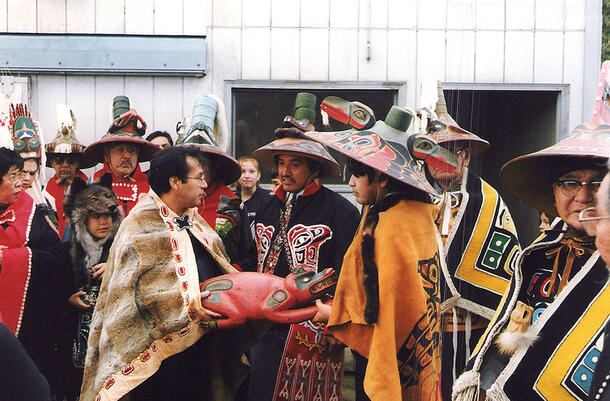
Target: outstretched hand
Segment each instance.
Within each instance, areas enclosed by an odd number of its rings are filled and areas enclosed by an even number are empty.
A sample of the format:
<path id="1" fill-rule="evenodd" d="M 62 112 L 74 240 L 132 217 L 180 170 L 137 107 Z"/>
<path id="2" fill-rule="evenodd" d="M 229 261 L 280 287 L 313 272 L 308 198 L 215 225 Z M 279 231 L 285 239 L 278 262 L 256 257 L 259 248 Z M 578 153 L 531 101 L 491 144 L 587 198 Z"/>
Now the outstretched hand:
<path id="1" fill-rule="evenodd" d="M 70 296 L 69 301 L 70 304 L 79 309 L 85 310 L 90 308 L 94 306 L 91 304 L 84 303 L 81 297 L 87 294 L 83 291 L 78 291 Z"/>

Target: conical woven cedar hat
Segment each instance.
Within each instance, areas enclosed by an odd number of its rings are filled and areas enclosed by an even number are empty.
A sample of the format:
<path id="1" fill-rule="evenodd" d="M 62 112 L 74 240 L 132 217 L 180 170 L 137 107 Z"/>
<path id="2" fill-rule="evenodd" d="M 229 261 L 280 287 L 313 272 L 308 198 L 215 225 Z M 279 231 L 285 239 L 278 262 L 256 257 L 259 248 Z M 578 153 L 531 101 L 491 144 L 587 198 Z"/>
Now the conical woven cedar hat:
<path id="1" fill-rule="evenodd" d="M 445 144 L 451 142 L 467 142 L 470 148 L 470 152 L 474 155 L 484 152 L 489 149 L 489 142 L 470 132 L 460 127 L 451 116 L 448 112 L 442 87 L 438 85 L 438 99 L 435 111 L 437 118 L 432 120 L 428 123 L 427 132 L 438 144 Z"/>
<path id="2" fill-rule="evenodd" d="M 277 168 L 275 157 L 282 154 L 290 154 L 311 159 L 319 163 L 322 167 L 318 177 L 333 177 L 338 176 L 341 172 L 341 168 L 337 161 L 333 158 L 324 146 L 317 142 L 303 138 L 303 133 L 315 129 L 313 125 L 315 121 L 316 96 L 307 92 L 301 92 L 296 96 L 294 117 L 290 116 L 285 117 L 283 124 L 274 133 L 277 139 L 268 144 L 261 147 L 254 152 L 253 156 L 266 166 L 272 168 Z"/>
<path id="3" fill-rule="evenodd" d="M 69 154 L 81 157 L 85 147 L 85 146 L 80 143 L 76 136 L 76 132 L 77 120 L 71 108 L 65 105 L 57 105 L 56 109 L 57 111 L 58 129 L 55 138 L 49 143 L 45 145 L 45 152 L 47 156 L 46 166 L 51 168 L 51 160 L 55 154 Z"/>
<path id="4" fill-rule="evenodd" d="M 545 149 L 518 157 L 506 163 L 502 168 L 500 172 L 502 184 L 519 199 L 541 211 L 553 215 L 559 215 L 555 209 L 552 185 L 557 179 L 570 171 L 588 169 L 606 170 L 606 164 L 610 154 L 610 125 L 584 124 L 576 127 L 569 137 Z"/>
<path id="5" fill-rule="evenodd" d="M 108 145 L 119 143 L 128 143 L 137 147 L 139 151 L 138 158 L 138 162 L 142 162 L 150 160 L 155 153 L 162 149 L 156 145 L 142 138 L 146 130 L 146 123 L 137 113 L 134 109 L 130 109 L 129 97 L 123 96 L 116 96 L 113 100 L 113 122 L 109 128 L 107 133 L 99 140 L 86 147 L 81 162 L 81 168 L 88 168 L 104 162 L 103 149 Z"/>

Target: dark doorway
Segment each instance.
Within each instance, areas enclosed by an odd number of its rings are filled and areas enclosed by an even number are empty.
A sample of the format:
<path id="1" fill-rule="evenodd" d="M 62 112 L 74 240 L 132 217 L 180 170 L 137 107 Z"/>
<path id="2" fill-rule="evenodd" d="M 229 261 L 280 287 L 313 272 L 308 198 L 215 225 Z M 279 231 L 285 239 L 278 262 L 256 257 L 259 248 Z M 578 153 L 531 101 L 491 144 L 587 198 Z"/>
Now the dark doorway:
<path id="1" fill-rule="evenodd" d="M 529 245 L 538 235 L 539 215 L 537 210 L 526 205 L 502 187 L 500 183 L 500 169 L 508 161 L 515 157 L 539 150 L 556 142 L 558 91 L 522 91 L 500 90 L 444 90 L 449 113 L 461 127 L 468 130 L 489 141 L 491 145 L 489 151 L 471 160 L 470 168 L 479 175 L 499 192 L 508 206 L 517 227 L 520 242 L 522 247 Z"/>

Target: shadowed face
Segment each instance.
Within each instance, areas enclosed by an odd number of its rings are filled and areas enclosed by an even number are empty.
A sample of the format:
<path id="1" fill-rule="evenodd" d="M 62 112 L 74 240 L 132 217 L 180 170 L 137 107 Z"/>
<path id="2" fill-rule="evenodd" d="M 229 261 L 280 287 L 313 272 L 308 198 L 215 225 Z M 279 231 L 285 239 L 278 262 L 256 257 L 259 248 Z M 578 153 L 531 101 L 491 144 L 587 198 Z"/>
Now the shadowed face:
<path id="1" fill-rule="evenodd" d="M 56 155 L 51 158 L 51 165 L 55 171 L 57 176 L 63 184 L 64 182 L 66 186 L 71 183 L 75 176 L 78 168 L 78 158 L 73 155 Z"/>
<path id="2" fill-rule="evenodd" d="M 285 192 L 299 192 L 312 182 L 317 177 L 318 173 L 310 170 L 307 160 L 303 157 L 288 154 L 278 155 L 278 177 L 280 178 L 281 184 Z"/>
<path id="3" fill-rule="evenodd" d="M 164 149 L 170 146 L 172 146 L 171 145 L 167 138 L 163 136 L 158 136 L 149 141 L 156 145 L 161 147 L 161 149 Z"/>
<path id="4" fill-rule="evenodd" d="M 179 182 L 178 194 L 180 198 L 182 206 L 185 209 L 196 207 L 203 206 L 204 202 L 205 190 L 208 187 L 205 179 L 204 170 L 199 161 L 188 155 L 186 159 L 189 170 L 186 176 L 186 182 Z"/>
<path id="5" fill-rule="evenodd" d="M 353 195 L 358 203 L 364 205 L 370 205 L 375 203 L 377 199 L 380 185 L 379 174 L 377 173 L 373 181 L 371 182 L 366 174 L 359 176 L 352 174 L 349 181 L 349 185 L 351 186 Z"/>
<path id="6" fill-rule="evenodd" d="M 594 196 L 598 186 L 594 186 L 603 179 L 603 171 L 588 169 L 586 170 L 575 170 L 561 176 L 553 185 L 553 192 L 557 213 L 562 220 L 577 231 L 584 231 L 584 227 L 579 220 L 579 213 L 584 209 L 591 207 L 595 205 L 595 200 Z M 588 183 L 592 185 L 582 185 L 571 191 L 569 187 L 579 185 L 584 182 Z"/>
<path id="7" fill-rule="evenodd" d="M 87 228 L 89 232 L 95 239 L 100 240 L 106 238 L 110 232 L 112 228 L 113 223 L 111 215 L 105 214 L 98 214 L 93 212 L 89 212 L 89 217 L 87 221 Z"/>
<path id="8" fill-rule="evenodd" d="M 39 167 L 37 159 L 28 159 L 24 161 L 22 180 L 22 189 L 27 189 L 31 188 L 34 180 L 38 173 Z"/>
<path id="9" fill-rule="evenodd" d="M 12 166 L 6 174 L 2 177 L 2 181 L 0 184 L 0 204 L 6 205 L 10 205 L 16 201 L 22 189 L 22 171 L 15 166 Z"/>
<path id="10" fill-rule="evenodd" d="M 124 179 L 131 175 L 136 169 L 138 161 L 138 149 L 135 145 L 119 143 L 120 144 L 111 145 L 110 149 L 104 155 L 104 159 L 110 165 L 113 175 L 120 179 Z"/>

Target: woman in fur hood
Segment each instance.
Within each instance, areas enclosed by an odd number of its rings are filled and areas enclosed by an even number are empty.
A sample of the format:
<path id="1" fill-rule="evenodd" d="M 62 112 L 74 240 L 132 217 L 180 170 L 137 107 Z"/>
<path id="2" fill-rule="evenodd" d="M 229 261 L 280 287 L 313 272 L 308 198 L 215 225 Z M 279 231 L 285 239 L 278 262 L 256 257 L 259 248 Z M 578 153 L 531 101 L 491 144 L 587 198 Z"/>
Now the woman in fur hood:
<path id="1" fill-rule="evenodd" d="M 79 372 L 74 384 L 74 399 L 77 399 L 80 389 L 89 333 L 89 326 L 100 287 L 103 274 L 111 245 L 124 215 L 111 186 L 111 175 L 105 174 L 98 183 L 89 185 L 80 178 L 76 178 L 72 184 L 64 202 L 64 210 L 74 231 L 69 244 L 71 261 L 74 275 L 73 286 L 74 293 L 70 296 L 69 301 L 77 310 L 76 332 L 73 333 L 72 362 Z"/>

